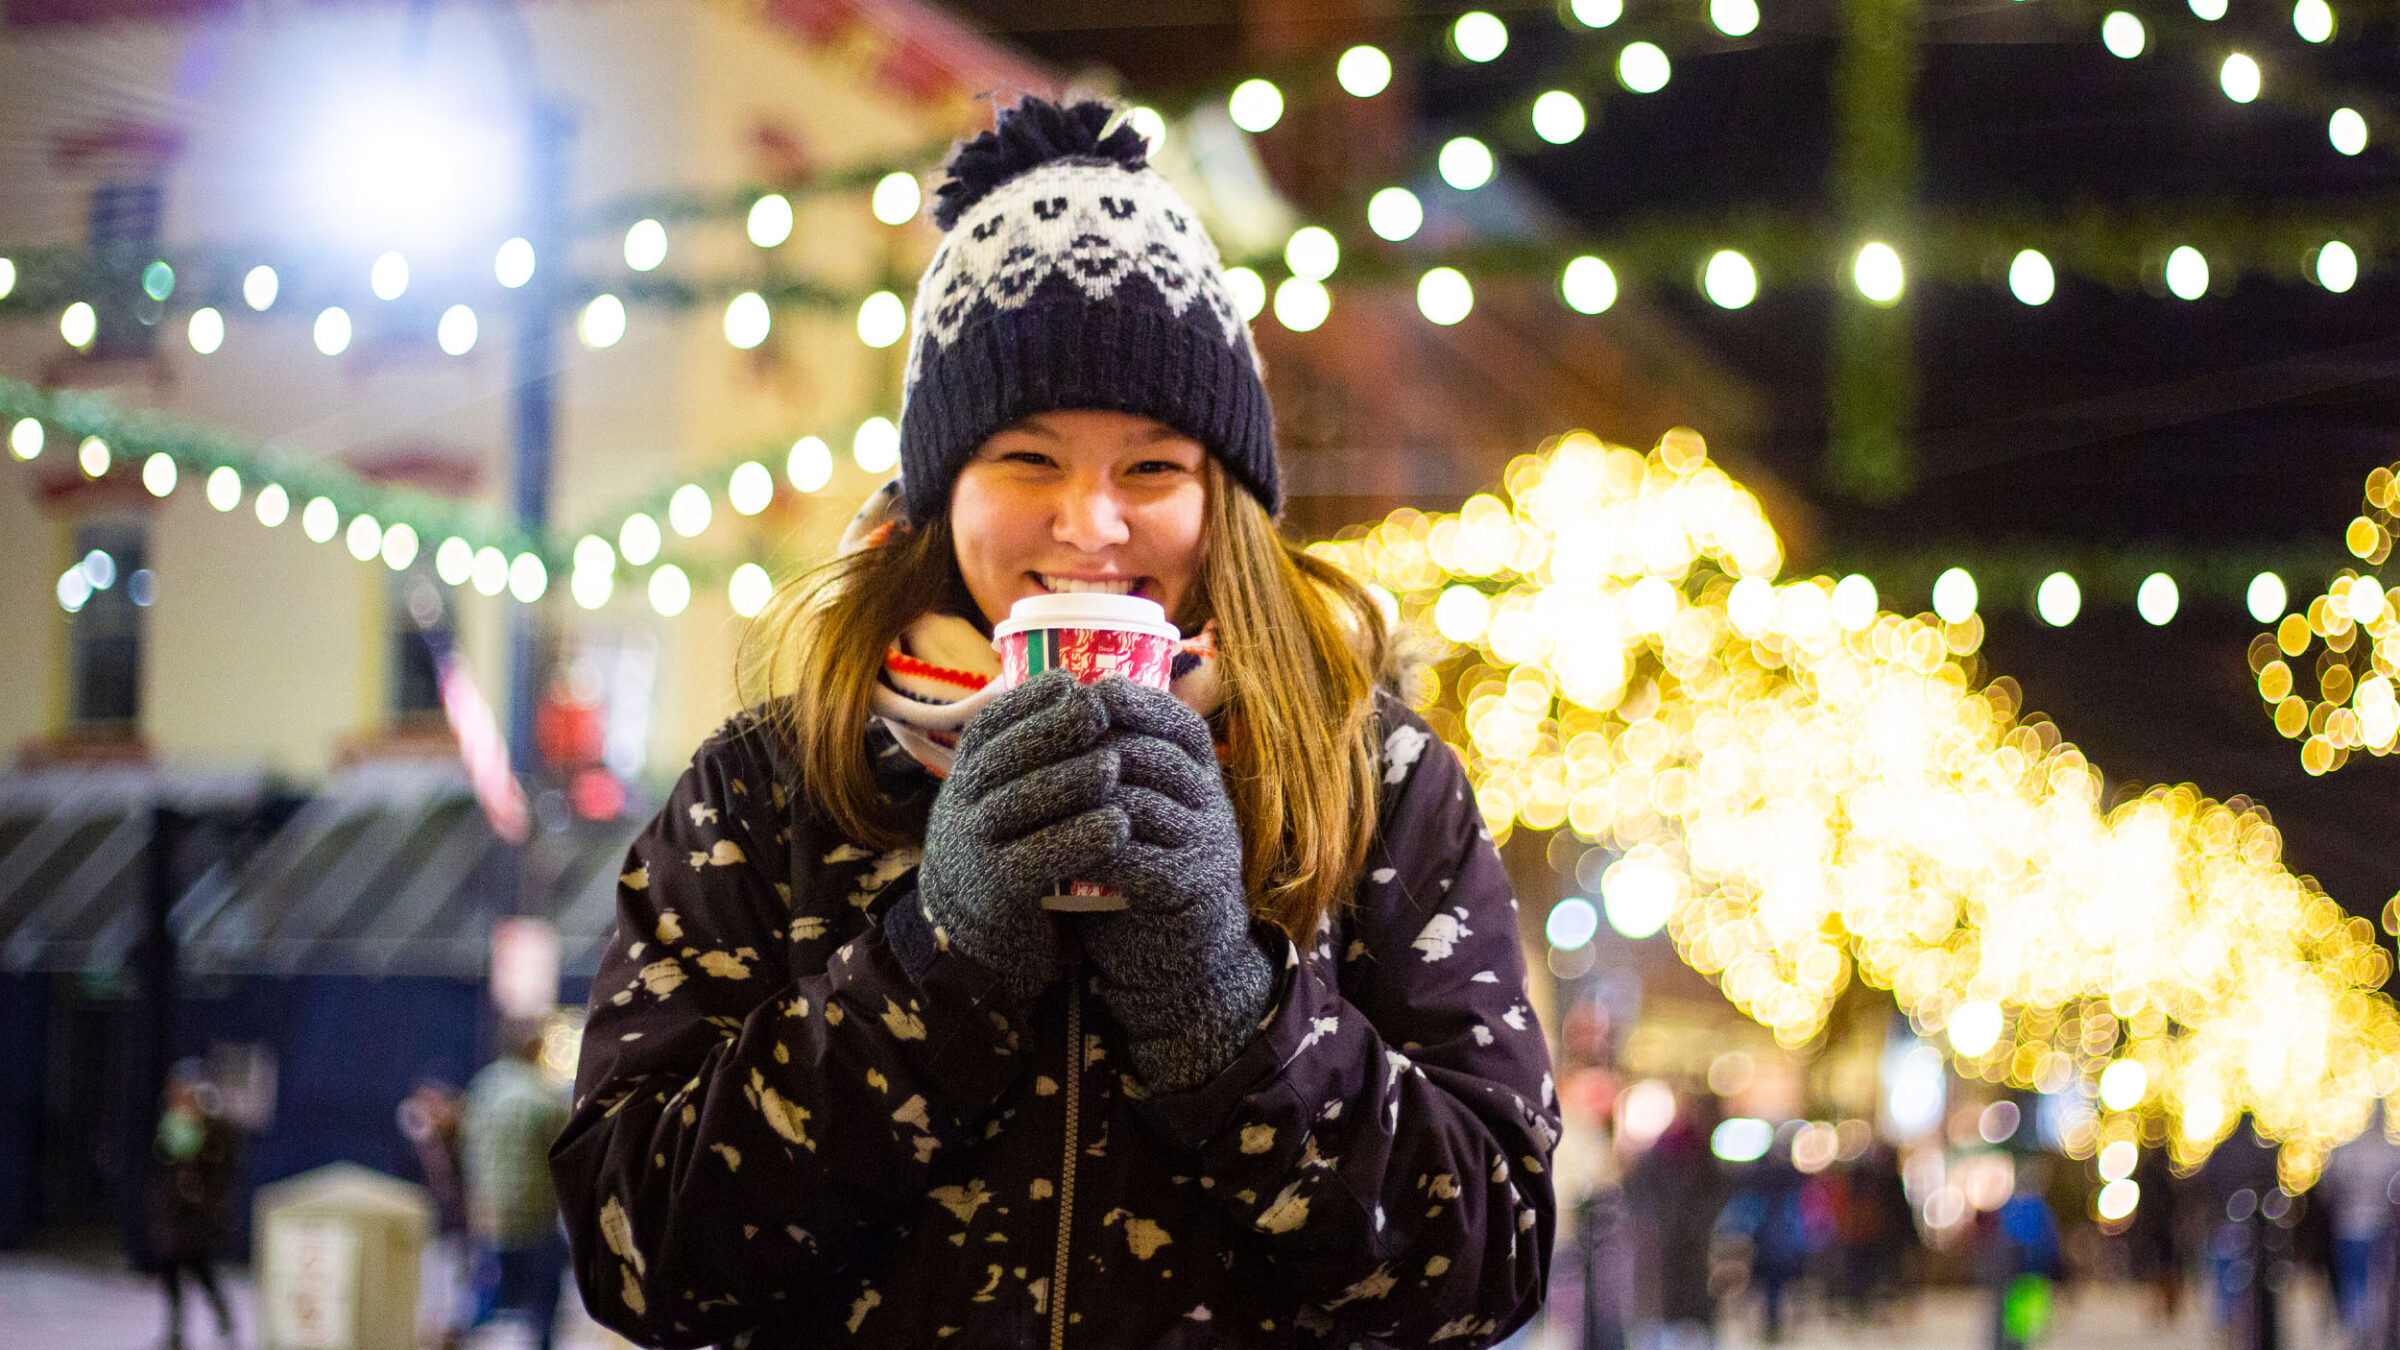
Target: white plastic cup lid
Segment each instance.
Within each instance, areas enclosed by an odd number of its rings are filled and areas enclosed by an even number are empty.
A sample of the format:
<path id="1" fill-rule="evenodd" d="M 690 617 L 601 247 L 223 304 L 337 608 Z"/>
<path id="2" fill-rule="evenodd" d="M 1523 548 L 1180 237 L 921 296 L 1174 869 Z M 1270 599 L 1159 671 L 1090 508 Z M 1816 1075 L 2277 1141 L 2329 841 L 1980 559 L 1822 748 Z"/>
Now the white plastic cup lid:
<path id="1" fill-rule="evenodd" d="M 1182 635 L 1167 619 L 1161 604 L 1139 596 L 1085 592 L 1041 594 L 1020 599 L 1012 607 L 1009 617 L 994 628 L 994 641 L 1021 632 L 1040 629 L 1104 629 L 1132 631 L 1179 641 Z"/>

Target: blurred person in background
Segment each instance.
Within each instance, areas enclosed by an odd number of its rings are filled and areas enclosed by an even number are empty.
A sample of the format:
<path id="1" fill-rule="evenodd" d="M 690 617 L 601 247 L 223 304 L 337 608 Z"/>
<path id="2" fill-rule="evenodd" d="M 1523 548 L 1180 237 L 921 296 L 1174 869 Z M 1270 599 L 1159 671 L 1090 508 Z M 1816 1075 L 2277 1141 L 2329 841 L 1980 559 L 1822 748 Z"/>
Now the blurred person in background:
<path id="1" fill-rule="evenodd" d="M 2331 1151 L 2315 1193 L 2329 1212 L 2333 1250 L 2333 1288 L 2340 1321 L 2350 1345 L 2382 1347 L 2385 1343 L 2378 1330 L 2389 1326 L 2395 1188 L 2400 1186 L 2400 1148 L 2387 1133 L 2381 1103 L 2360 1136 Z"/>
<path id="2" fill-rule="evenodd" d="M 2138 1201 L 2125 1232 L 2131 1273 L 2151 1288 L 2154 1318 L 2170 1326 L 2180 1318 L 2185 1267 L 2183 1184 L 2174 1174 L 2164 1148 L 2142 1149 L 2131 1178 L 2138 1188 Z"/>
<path id="3" fill-rule="evenodd" d="M 2066 1274 L 2063 1244 L 2056 1216 L 2045 1194 L 2052 1180 L 2050 1158 L 2037 1154 L 2018 1158 L 2015 1184 L 2008 1198 L 1993 1212 L 1978 1215 L 1972 1235 L 1973 1259 L 1981 1279 L 1992 1291 L 1992 1344 L 1995 1350 L 2020 1350 L 2041 1343 L 2051 1327 L 2055 1290 Z"/>
<path id="4" fill-rule="evenodd" d="M 235 1127 L 220 1113 L 216 1091 L 198 1059 L 180 1061 L 171 1069 L 155 1138 L 156 1171 L 151 1207 L 152 1239 L 167 1302 L 167 1346 L 183 1346 L 182 1281 L 187 1274 L 196 1280 L 213 1312 L 219 1338 L 231 1343 L 235 1330 L 231 1312 L 211 1265 L 233 1232 L 233 1191 L 239 1170 L 239 1139 Z"/>
<path id="5" fill-rule="evenodd" d="M 593 984 L 574 1123 L 554 1156 L 588 1308 L 637 1341 L 799 1347 L 1380 1343 L 1485 1347 L 1532 1318 L 1549 1277 L 1557 1116 L 1548 1043 L 1532 1011 L 1511 885 L 1457 756 L 1391 690 L 1382 609 L 1358 583 L 1282 536 L 1272 414 L 1247 329 L 1197 214 L 1155 169 L 1130 110 L 1027 99 L 954 154 L 933 215 L 946 234 L 918 288 L 901 407 L 901 477 L 869 498 L 836 560 L 798 582 L 752 631 L 755 706 L 708 739 L 626 860 L 615 935 Z M 1058 671 L 1010 685 L 990 637 L 1020 600 L 1092 592 L 1152 599 L 1182 635 L 1167 689 Z M 1123 909 L 1060 915 L 1044 901 L 1078 878 L 1125 897 Z"/>
<path id="6" fill-rule="evenodd" d="M 1781 1344 L 1787 1331 L 1787 1304 L 1791 1287 L 1807 1273 L 1811 1254 L 1823 1245 L 1822 1238 L 1830 1226 L 1830 1214 L 1821 1190 L 1795 1166 L 1792 1155 L 1793 1128 L 1778 1128 L 1774 1141 L 1741 1190 L 1751 1219 L 1751 1279 L 1762 1296 L 1762 1339 L 1769 1344 Z"/>
<path id="7" fill-rule="evenodd" d="M 1838 1289 L 1847 1315 L 1862 1321 L 1879 1317 L 1902 1287 L 1916 1243 L 1914 1217 L 1901 1179 L 1897 1152 L 1877 1139 L 1857 1159 L 1829 1170 L 1824 1177 L 1825 1191 L 1832 1208 Z"/>
<path id="8" fill-rule="evenodd" d="M 1637 1279 L 1648 1324 L 1634 1340 L 1638 1350 L 1703 1350 L 1716 1344 L 1717 1299 L 1712 1284 L 1712 1247 L 1718 1220 L 1727 1198 L 1721 1165 L 1709 1147 L 1713 1100 L 1685 1097 L 1662 1134 L 1626 1168 L 1625 1197 L 1635 1238 Z"/>
<path id="9" fill-rule="evenodd" d="M 436 1205 L 436 1234 L 427 1249 L 420 1302 L 430 1323 L 441 1329 L 441 1345 L 454 1347 L 480 1310 L 474 1306 L 473 1251 L 467 1237 L 467 1204 L 461 1157 L 459 1093 L 447 1083 L 428 1078 L 419 1082 L 396 1110 L 396 1125 L 411 1145 L 421 1178 Z"/>
<path id="10" fill-rule="evenodd" d="M 540 1065 L 544 1034 L 538 1022 L 504 1024 L 501 1056 L 476 1074 L 469 1084 L 461 1125 L 467 1210 L 470 1230 L 496 1269 L 497 1293 L 491 1300 L 478 1300 L 478 1326 L 497 1310 L 519 1311 L 527 1317 L 539 1350 L 553 1350 L 556 1318 L 568 1256 L 547 1153 L 566 1125 L 569 1112 L 565 1095 Z"/>

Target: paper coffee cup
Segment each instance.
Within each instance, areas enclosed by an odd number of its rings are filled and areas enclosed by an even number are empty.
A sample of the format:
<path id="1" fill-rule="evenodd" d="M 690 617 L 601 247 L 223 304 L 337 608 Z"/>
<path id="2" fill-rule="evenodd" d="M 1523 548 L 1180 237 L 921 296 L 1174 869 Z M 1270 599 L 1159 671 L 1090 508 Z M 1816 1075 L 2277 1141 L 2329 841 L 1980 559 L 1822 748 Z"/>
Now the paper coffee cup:
<path id="1" fill-rule="evenodd" d="M 1181 636 L 1157 602 L 1135 596 L 1092 593 L 1032 595 L 1015 603 L 1008 618 L 995 627 L 993 643 L 1002 660 L 1001 685 L 1009 688 L 1053 669 L 1067 670 L 1079 683 L 1088 684 L 1113 673 L 1162 691 L 1170 686 L 1174 652 Z M 1125 897 L 1092 883 L 1068 880 L 1061 883 L 1060 893 L 1046 898 L 1044 907 L 1060 910 L 1091 911 L 1124 909 Z"/>

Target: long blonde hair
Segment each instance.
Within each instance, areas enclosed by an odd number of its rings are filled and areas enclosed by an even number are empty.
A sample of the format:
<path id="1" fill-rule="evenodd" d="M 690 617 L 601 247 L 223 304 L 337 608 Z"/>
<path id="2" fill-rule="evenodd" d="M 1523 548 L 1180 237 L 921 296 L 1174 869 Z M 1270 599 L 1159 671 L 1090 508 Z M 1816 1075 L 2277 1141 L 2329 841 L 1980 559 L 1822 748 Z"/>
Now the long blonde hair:
<path id="1" fill-rule="evenodd" d="M 1357 581 L 1282 537 L 1261 503 L 1229 478 L 1212 455 L 1205 462 L 1209 514 L 1183 624 L 1188 632 L 1213 619 L 1223 688 L 1222 769 L 1244 844 L 1246 883 L 1254 912 L 1303 942 L 1353 890 L 1376 821 L 1378 749 L 1372 694 L 1385 660 L 1387 636 L 1381 611 Z M 792 752 L 808 802 L 843 834 L 866 847 L 889 849 L 921 841 L 922 812 L 879 792 L 860 740 L 887 649 L 918 616 L 938 607 L 971 614 L 946 514 L 870 548 L 824 563 L 785 588 L 746 632 L 736 678 L 746 701 L 763 703 Z"/>

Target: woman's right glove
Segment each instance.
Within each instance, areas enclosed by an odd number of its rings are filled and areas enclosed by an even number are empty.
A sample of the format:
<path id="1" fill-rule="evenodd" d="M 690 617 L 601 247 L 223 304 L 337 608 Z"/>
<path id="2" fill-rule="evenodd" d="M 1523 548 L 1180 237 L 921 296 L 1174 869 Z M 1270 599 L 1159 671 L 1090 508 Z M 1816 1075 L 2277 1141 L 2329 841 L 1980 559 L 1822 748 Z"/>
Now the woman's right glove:
<path id="1" fill-rule="evenodd" d="M 918 878 L 919 896 L 948 944 L 996 973 L 1002 994 L 1022 1013 L 1055 977 L 1060 949 L 1056 920 L 1040 903 L 1065 880 L 1089 872 L 1127 841 L 1129 825 L 1124 811 L 1110 804 L 1120 768 L 1116 752 L 1098 747 L 1109 724 L 1103 703 L 1064 672 L 1047 672 L 1004 694 L 968 722 L 959 738 L 952 770 L 938 791 L 930 813 Z"/>

